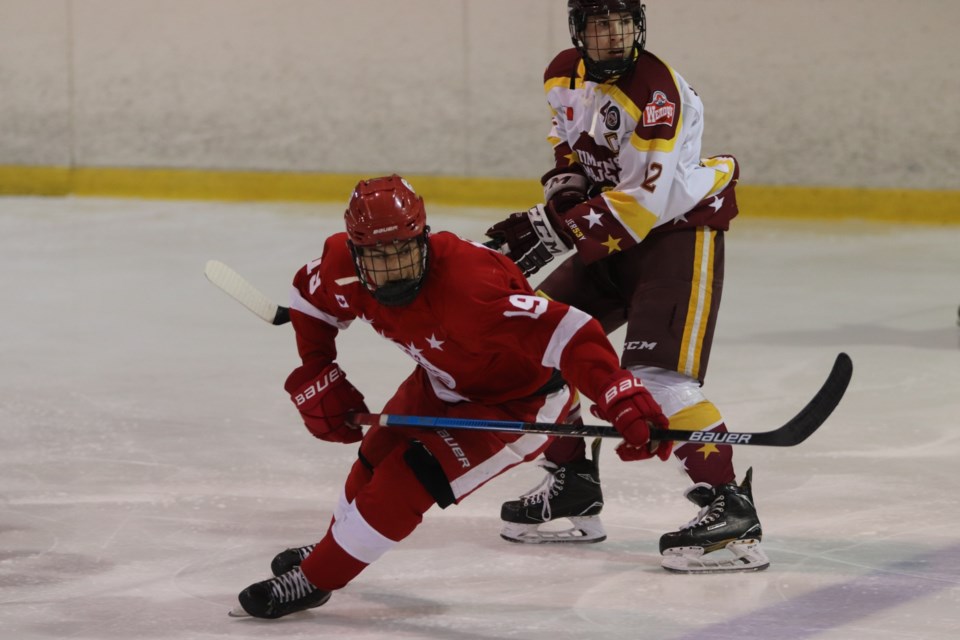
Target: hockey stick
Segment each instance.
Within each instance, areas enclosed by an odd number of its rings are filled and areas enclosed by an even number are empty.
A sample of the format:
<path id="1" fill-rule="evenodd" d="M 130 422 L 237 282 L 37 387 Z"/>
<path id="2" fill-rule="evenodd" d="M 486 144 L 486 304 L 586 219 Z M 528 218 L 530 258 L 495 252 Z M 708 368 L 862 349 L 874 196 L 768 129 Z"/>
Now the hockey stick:
<path id="1" fill-rule="evenodd" d="M 244 306 L 265 321 L 274 325 L 281 325 L 290 321 L 289 308 L 277 304 L 270 299 L 227 265 L 217 260 L 210 260 L 206 263 L 204 272 L 208 280 Z"/>
<path id="2" fill-rule="evenodd" d="M 227 265 L 220 261 L 211 259 L 205 265 L 204 273 L 208 280 L 266 322 L 275 325 L 282 325 L 290 322 L 289 308 L 278 304 L 271 300 L 248 281 Z M 496 251 L 499 245 L 495 245 L 496 241 L 491 240 L 485 244 Z"/>
<path id="3" fill-rule="evenodd" d="M 756 445 L 785 447 L 798 445 L 805 440 L 822 425 L 841 401 L 852 375 L 852 361 L 846 353 L 840 353 L 837 357 L 829 376 L 820 389 L 806 406 L 795 416 L 784 425 L 771 431 L 756 433 L 665 430 L 657 428 L 650 428 L 651 440 L 670 440 L 735 445 Z M 354 414 L 353 419 L 358 424 L 398 427 L 415 427 L 435 429 L 455 429 L 478 430 L 511 433 L 534 433 L 565 436 L 602 437 L 623 437 L 614 427 L 605 425 L 577 425 L 528 422 L 397 415 L 389 414 Z"/>
<path id="4" fill-rule="evenodd" d="M 804 408 L 784 425 L 774 430 L 760 433 L 691 431 L 651 429 L 651 439 L 738 445 L 794 446 L 804 441 L 824 423 L 841 401 L 852 376 L 853 362 L 846 353 L 839 353 L 827 380 Z M 621 437 L 611 425 L 587 425 L 579 426 L 560 424 L 393 415 L 389 414 L 357 414 L 353 417 L 358 424 L 377 425 L 396 427 L 451 428 L 506 432 L 539 433 L 551 435 L 593 437 Z M 289 308 L 276 304 L 228 266 L 216 260 L 209 260 L 205 268 L 205 275 L 211 282 L 264 320 L 274 325 L 289 323 Z"/>

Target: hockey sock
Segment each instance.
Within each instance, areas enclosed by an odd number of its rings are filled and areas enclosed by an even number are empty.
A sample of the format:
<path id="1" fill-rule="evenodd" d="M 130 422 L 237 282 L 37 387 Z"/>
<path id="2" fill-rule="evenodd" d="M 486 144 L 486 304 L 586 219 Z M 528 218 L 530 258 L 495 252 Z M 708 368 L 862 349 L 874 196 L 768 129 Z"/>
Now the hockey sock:
<path id="1" fill-rule="evenodd" d="M 732 460 L 732 446 L 690 442 L 676 448 L 674 453 L 683 464 L 684 469 L 694 483 L 705 483 L 715 487 L 736 480 Z M 721 433 L 727 432 L 727 428 L 717 408 L 710 401 L 703 401 L 692 406 L 684 408 L 670 417 L 670 428 L 675 430 L 694 431 L 709 431 Z"/>
<path id="2" fill-rule="evenodd" d="M 397 447 L 376 466 L 369 478 L 356 465 L 351 472 L 343 498 L 336 511 L 335 521 L 327 533 L 301 565 L 304 574 L 316 588 L 330 591 L 344 587 L 365 568 L 410 534 L 420 523 L 425 512 L 435 503 L 433 498 L 420 483 L 404 460 L 402 447 Z M 350 500 L 348 496 L 356 489 L 355 499 Z"/>
<path id="3" fill-rule="evenodd" d="M 547 460 L 559 466 L 563 466 L 568 463 L 584 460 L 586 456 L 585 440 L 580 437 L 555 437 L 544 452 L 544 455 Z M 582 424 L 582 419 L 577 420 Z"/>
<path id="4" fill-rule="evenodd" d="M 309 581 L 319 589 L 328 591 L 343 588 L 369 565 L 358 560 L 345 551 L 338 544 L 329 530 L 322 540 L 317 544 L 312 552 L 301 564 L 301 569 Z"/>

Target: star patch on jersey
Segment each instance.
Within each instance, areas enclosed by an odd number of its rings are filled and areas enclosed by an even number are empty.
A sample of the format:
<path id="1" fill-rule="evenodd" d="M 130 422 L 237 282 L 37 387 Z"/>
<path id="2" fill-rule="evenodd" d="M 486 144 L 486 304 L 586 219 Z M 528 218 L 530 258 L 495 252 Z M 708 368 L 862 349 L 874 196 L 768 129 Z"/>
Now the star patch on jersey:
<path id="1" fill-rule="evenodd" d="M 673 126 L 676 105 L 668 100 L 666 94 L 661 91 L 655 91 L 649 103 L 644 107 L 643 114 L 643 126 L 648 127 L 660 125 Z"/>
<path id="2" fill-rule="evenodd" d="M 588 229 L 596 225 L 602 226 L 602 214 L 597 212 L 591 207 L 589 214 L 581 217 L 589 223 Z"/>

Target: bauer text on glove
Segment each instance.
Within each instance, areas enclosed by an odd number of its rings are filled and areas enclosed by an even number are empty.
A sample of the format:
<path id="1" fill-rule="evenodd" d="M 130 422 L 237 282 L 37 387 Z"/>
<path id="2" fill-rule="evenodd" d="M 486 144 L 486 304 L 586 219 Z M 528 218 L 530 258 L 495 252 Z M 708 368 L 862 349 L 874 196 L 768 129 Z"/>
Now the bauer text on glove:
<path id="1" fill-rule="evenodd" d="M 663 460 L 667 460 L 673 448 L 673 441 L 650 441 L 650 425 L 663 429 L 668 428 L 669 421 L 649 392 L 635 376 L 623 370 L 602 386 L 603 393 L 591 410 L 598 417 L 611 423 L 624 436 L 624 442 L 617 447 L 616 452 L 621 459 L 628 461 L 648 459 L 655 456 Z"/>
<path id="2" fill-rule="evenodd" d="M 350 414 L 356 412 L 368 412 L 361 393 L 347 380 L 345 375 L 336 363 L 324 364 L 318 362 L 304 364 L 293 371 L 286 380 L 285 388 L 300 413 L 309 431 L 316 437 L 327 441 L 345 443 L 359 442 L 363 436 L 361 429 L 349 422 Z"/>

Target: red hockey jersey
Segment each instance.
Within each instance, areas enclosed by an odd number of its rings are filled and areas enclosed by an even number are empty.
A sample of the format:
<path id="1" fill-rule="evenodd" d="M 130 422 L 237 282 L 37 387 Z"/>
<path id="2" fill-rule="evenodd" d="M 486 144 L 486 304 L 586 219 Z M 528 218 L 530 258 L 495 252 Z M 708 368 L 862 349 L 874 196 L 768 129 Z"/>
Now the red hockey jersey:
<path id="1" fill-rule="evenodd" d="M 335 341 L 338 333 L 358 318 L 410 356 L 425 371 L 437 396 L 448 402 L 469 401 L 492 405 L 528 397 L 549 382 L 555 368 L 560 370 L 565 380 L 593 400 L 602 386 L 620 368 L 618 358 L 598 322 L 577 309 L 536 296 L 516 266 L 506 257 L 481 245 L 460 238 L 446 231 L 429 236 L 429 270 L 419 295 L 408 306 L 390 307 L 379 304 L 358 279 L 345 232 L 328 237 L 321 258 L 302 267 L 294 278 L 290 309 L 299 352 L 304 362 L 316 359 L 331 363 L 337 356 Z"/>

